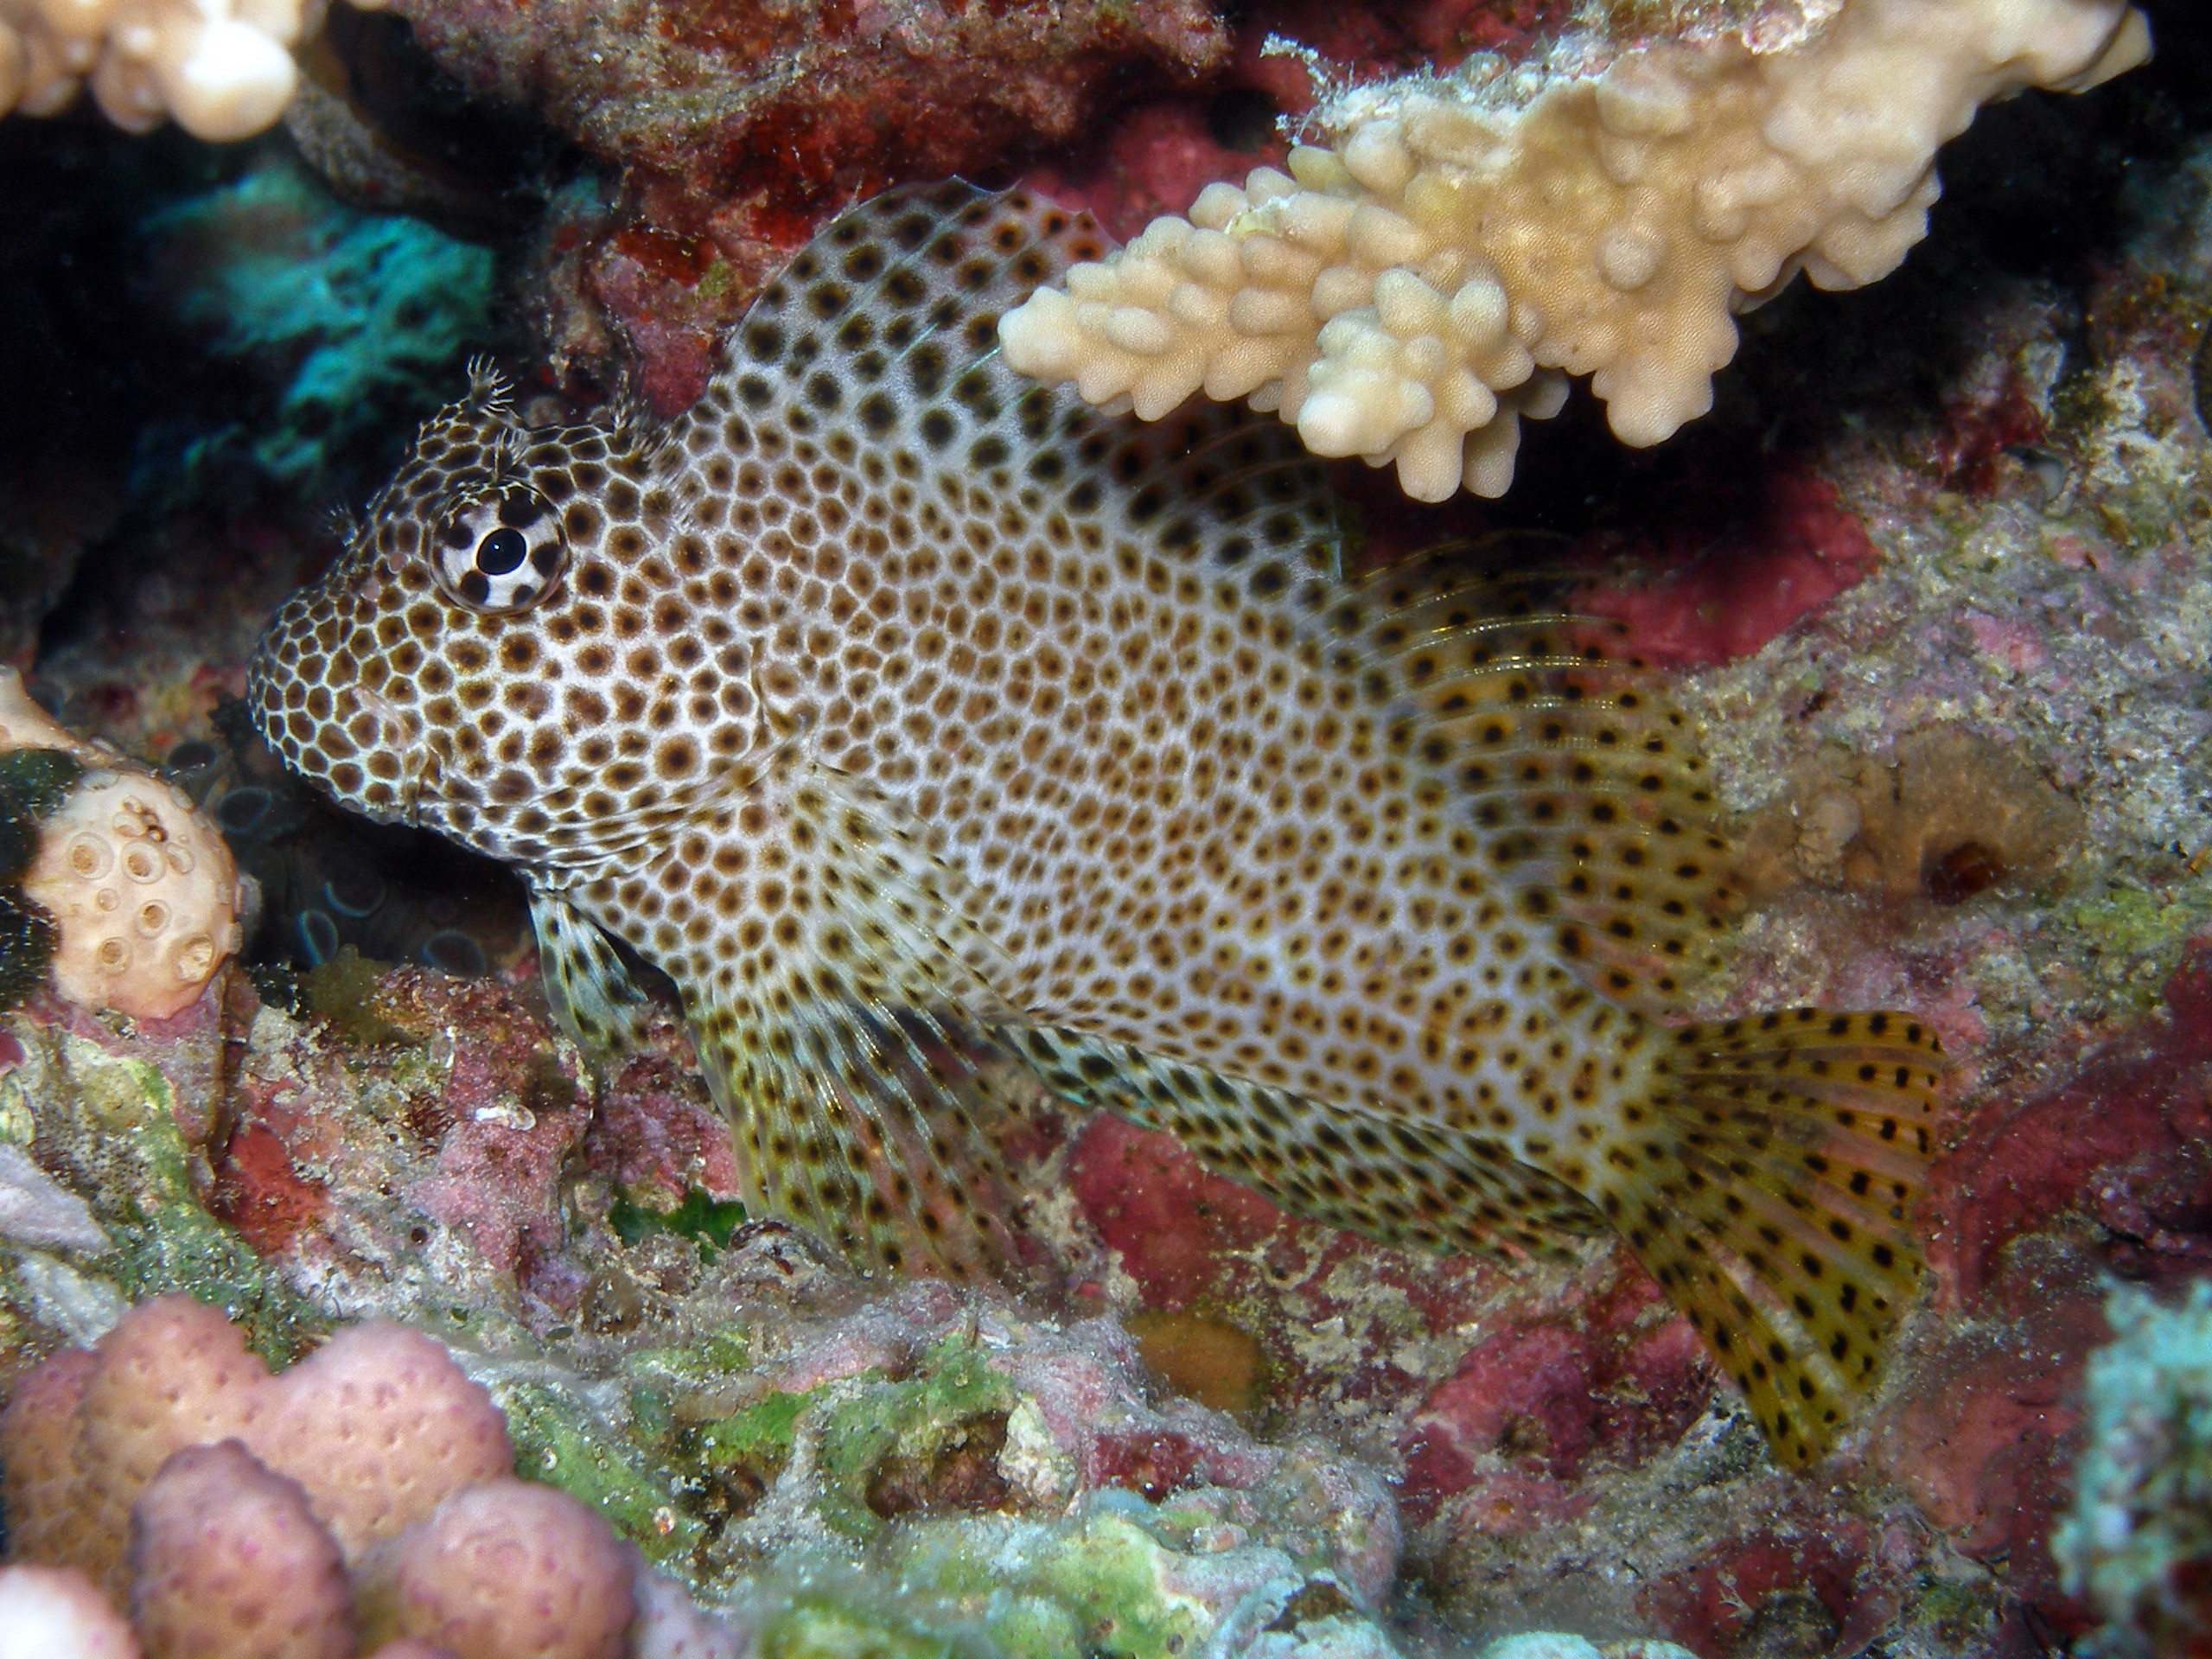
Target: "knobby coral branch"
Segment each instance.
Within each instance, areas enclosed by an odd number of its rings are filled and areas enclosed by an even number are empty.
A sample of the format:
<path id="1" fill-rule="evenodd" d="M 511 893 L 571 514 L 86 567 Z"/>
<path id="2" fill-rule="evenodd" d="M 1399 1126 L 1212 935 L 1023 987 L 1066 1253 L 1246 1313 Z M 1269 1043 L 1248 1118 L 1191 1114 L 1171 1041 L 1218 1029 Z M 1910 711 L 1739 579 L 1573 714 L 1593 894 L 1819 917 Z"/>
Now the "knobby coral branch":
<path id="1" fill-rule="evenodd" d="M 1041 380 L 1073 381 L 1087 401 L 1158 419 L 1196 392 L 1279 412 L 1316 454 L 1394 464 L 1409 496 L 1440 501 L 1462 488 L 1495 497 L 1511 483 L 1520 418 L 1556 413 L 1569 375 L 1587 375 L 1624 443 L 1654 445 L 1712 406 L 1712 377 L 1736 351 L 1734 316 L 1769 298 L 1801 271 L 1823 289 L 1858 287 L 1885 276 L 1926 233 L 1938 145 L 1967 128 L 1980 105 L 2030 87 L 2082 91 L 2145 61 L 2151 43 L 2144 16 L 2120 0 L 1844 0 L 1827 21 L 1769 48 L 1750 29 L 1628 49 L 1595 73 L 1582 54 L 1565 68 L 1507 74 L 1494 61 L 1447 80 L 1426 75 L 1344 93 L 1316 117 L 1335 144 L 1295 148 L 1287 175 L 1269 167 L 1203 191 L 1185 219 L 1162 217 L 1107 262 L 1081 265 L 1007 315 L 1000 330 L 1009 363 Z"/>

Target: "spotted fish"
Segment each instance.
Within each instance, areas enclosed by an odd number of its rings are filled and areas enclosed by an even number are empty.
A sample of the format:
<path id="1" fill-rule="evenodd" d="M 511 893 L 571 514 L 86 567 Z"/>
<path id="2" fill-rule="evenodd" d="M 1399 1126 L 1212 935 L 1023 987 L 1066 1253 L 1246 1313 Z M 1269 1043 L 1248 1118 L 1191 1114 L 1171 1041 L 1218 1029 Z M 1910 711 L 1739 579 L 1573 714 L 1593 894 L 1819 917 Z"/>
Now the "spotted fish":
<path id="1" fill-rule="evenodd" d="M 1785 1459 L 1817 1457 L 1874 1385 L 1921 1263 L 1903 1221 L 1928 1157 L 1939 1045 L 1910 1016 L 1798 1009 L 1721 1024 L 1678 1024 L 1730 926 L 1729 853 L 1687 726 L 1597 625 L 1550 610 L 1541 584 L 1489 577 L 1443 551 L 1350 583 L 1325 481 L 1277 423 L 1208 404 L 1143 426 L 1014 376 L 997 354 L 998 316 L 1100 246 L 1088 224 L 1034 198 L 952 185 L 896 192 L 838 218 L 755 301 L 698 405 L 675 421 L 527 429 L 489 372 L 428 424 L 328 576 L 284 607 L 253 660 L 251 696 L 259 728 L 294 769 L 372 817 L 432 826 L 525 872 L 554 1011 L 581 1040 L 619 1050 L 646 1006 L 615 941 L 673 978 L 747 1171 L 749 1203 L 812 1228 L 867 1268 L 986 1273 L 1004 1259 L 1010 1196 L 998 1140 L 1036 1087 L 1173 1131 L 1204 1164 L 1302 1214 L 1406 1247 L 1512 1255 L 1556 1250 L 1560 1235 L 1615 1228 L 1698 1327 Z"/>

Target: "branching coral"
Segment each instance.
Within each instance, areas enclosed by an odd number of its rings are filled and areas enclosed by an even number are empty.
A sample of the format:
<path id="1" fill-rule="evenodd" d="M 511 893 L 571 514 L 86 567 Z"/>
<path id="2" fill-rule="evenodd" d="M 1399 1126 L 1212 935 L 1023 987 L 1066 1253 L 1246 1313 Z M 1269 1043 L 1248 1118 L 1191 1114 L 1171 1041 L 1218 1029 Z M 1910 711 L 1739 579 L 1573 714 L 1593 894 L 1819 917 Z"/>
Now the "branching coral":
<path id="1" fill-rule="evenodd" d="M 220 141 L 245 137 L 271 125 L 290 102 L 299 81 L 290 48 L 319 30 L 326 0 L 0 0 L 0 114 L 52 115 L 69 107 L 86 83 L 104 114 L 126 131 L 146 132 L 171 118 L 196 137 Z"/>
<path id="2" fill-rule="evenodd" d="M 1888 274 L 1926 232 L 1937 145 L 1965 129 L 1980 105 L 2029 87 L 2085 90 L 2148 56 L 2148 24 L 2122 0 L 1842 0 L 1823 24 L 1769 50 L 1745 31 L 1621 52 L 1600 74 L 1575 61 L 1559 73 L 1420 78 L 1350 93 L 1316 118 L 1337 144 L 1295 149 L 1287 175 L 1261 168 L 1243 186 L 1210 185 L 1184 219 L 1162 218 L 1108 262 L 1074 266 L 1064 290 L 1043 289 L 1001 323 L 1008 362 L 1044 381 L 1074 381 L 1086 399 L 1158 419 L 1195 392 L 1278 412 L 1316 454 L 1395 463 L 1406 493 L 1422 500 L 1502 493 L 1511 481 L 1520 417 L 1552 414 L 1565 395 L 1561 375 L 1589 375 L 1623 443 L 1654 445 L 1711 407 L 1712 375 L 1736 350 L 1735 314 L 1768 297 L 1801 270 L 1822 288 L 1858 287 Z"/>

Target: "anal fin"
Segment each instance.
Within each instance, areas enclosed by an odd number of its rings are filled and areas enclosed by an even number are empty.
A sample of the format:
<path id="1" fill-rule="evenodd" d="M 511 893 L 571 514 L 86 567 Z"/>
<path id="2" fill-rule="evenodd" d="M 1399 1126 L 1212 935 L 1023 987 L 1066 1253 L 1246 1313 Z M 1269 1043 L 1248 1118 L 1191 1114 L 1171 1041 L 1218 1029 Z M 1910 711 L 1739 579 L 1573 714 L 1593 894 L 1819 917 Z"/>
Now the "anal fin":
<path id="1" fill-rule="evenodd" d="M 1257 1190 L 1291 1213 L 1355 1231 L 1394 1247 L 1503 1260 L 1564 1257 L 1563 1238 L 1604 1231 L 1605 1222 L 1589 1201 L 1549 1174 L 1514 1159 L 1501 1143 L 1429 1122 L 1314 1099 L 1129 1046 L 1064 1030 L 1033 1028 L 1007 1038 L 1020 1046 L 1046 1084 L 1078 1104 L 1106 1107 L 1142 1123 L 1170 1130 L 1208 1170 Z"/>

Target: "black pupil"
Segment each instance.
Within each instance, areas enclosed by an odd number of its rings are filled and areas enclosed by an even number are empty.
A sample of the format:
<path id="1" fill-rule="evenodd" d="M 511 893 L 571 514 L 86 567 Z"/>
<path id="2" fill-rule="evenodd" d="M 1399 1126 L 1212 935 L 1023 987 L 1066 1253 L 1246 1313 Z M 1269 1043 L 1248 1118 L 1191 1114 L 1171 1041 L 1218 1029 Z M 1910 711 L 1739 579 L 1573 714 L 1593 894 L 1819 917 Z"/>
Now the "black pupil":
<path id="1" fill-rule="evenodd" d="M 488 576 L 501 576 L 513 572 L 523 564 L 528 551 L 526 539 L 520 532 L 511 527 L 500 527 L 485 536 L 478 545 L 475 563 L 480 571 Z"/>

